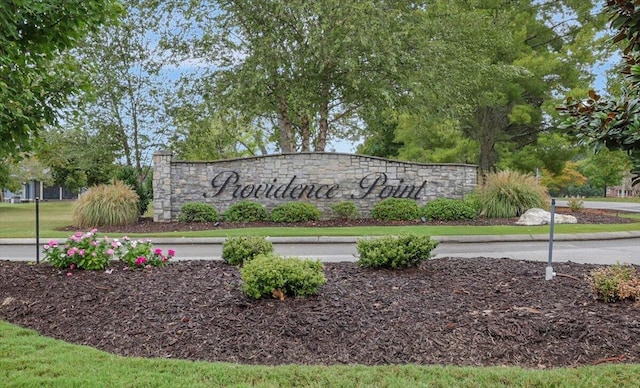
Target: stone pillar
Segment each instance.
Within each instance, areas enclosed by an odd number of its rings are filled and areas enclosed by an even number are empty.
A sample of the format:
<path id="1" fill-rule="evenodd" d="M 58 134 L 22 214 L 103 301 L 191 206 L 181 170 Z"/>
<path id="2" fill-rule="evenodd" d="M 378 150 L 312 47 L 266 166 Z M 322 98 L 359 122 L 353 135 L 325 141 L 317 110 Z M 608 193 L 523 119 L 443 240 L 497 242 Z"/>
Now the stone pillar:
<path id="1" fill-rule="evenodd" d="M 171 165 L 173 154 L 169 151 L 156 151 L 153 156 L 154 169 L 153 172 L 153 198 L 154 222 L 170 222 L 172 218 L 172 190 Z"/>

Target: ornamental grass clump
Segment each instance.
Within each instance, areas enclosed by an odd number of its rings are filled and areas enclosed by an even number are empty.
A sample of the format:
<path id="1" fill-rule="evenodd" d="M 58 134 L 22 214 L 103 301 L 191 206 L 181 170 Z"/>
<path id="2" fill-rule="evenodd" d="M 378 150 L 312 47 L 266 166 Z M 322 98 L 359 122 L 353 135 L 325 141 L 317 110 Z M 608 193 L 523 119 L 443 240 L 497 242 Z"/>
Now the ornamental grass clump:
<path id="1" fill-rule="evenodd" d="M 484 185 L 479 191 L 479 195 L 482 206 L 482 210 L 481 215 L 488 218 L 508 218 L 520 216 L 528 210 L 532 208 L 548 208 L 549 197 L 546 188 L 538 183 L 532 175 L 520 173 L 516 171 L 505 170 L 497 173 L 487 174 Z"/>
<path id="2" fill-rule="evenodd" d="M 259 256 L 244 265 L 240 270 L 243 283 L 243 292 L 248 296 L 255 299 L 266 297 L 274 297 L 282 300 L 287 296 L 296 296 L 301 297 L 315 295 L 319 292 L 319 287 L 326 283 L 323 264 L 318 260 L 311 260 L 296 258 L 285 258 L 271 254 Z"/>
<path id="3" fill-rule="evenodd" d="M 359 254 L 359 259 L 357 263 L 360 267 L 377 268 L 405 268 L 417 266 L 422 262 L 427 260 L 431 257 L 431 253 L 438 245 L 437 241 L 431 240 L 430 236 L 424 235 L 407 234 L 400 236 L 387 236 L 371 239 L 360 239 L 357 243 L 357 250 Z"/>
<path id="4" fill-rule="evenodd" d="M 182 205 L 178 218 L 179 222 L 217 222 L 219 218 L 217 209 L 213 206 L 207 203 L 201 202 L 190 202 Z"/>
<path id="5" fill-rule="evenodd" d="M 265 221 L 269 219 L 269 215 L 267 210 L 262 204 L 252 201 L 245 200 L 236 203 L 229 207 L 223 214 L 224 221 L 229 222 L 248 222 Z"/>
<path id="6" fill-rule="evenodd" d="M 615 264 L 615 265 L 604 267 L 593 271 L 587 276 L 587 280 L 590 284 L 595 294 L 597 299 L 601 299 L 605 302 L 613 302 L 626 299 L 640 299 L 640 280 L 634 268 L 629 265 Z"/>
<path id="7" fill-rule="evenodd" d="M 310 203 L 294 201 L 290 202 L 287 202 L 276 207 L 272 210 L 271 215 L 272 221 L 278 223 L 286 223 L 303 222 L 320 220 L 322 213 L 317 207 Z"/>
<path id="8" fill-rule="evenodd" d="M 240 236 L 227 238 L 224 242 L 222 249 L 222 259 L 227 263 L 233 265 L 242 265 L 252 260 L 259 255 L 264 255 L 273 253 L 274 249 L 272 242 L 267 240 L 265 237 L 255 236 Z"/>
<path id="9" fill-rule="evenodd" d="M 119 181 L 115 181 L 114 183 L 106 185 L 100 185 L 92 187 L 80 196 L 76 203 L 72 217 L 74 225 L 80 228 L 86 228 L 117 225 L 128 225 L 136 223 L 138 219 L 138 204 L 139 198 L 135 191 L 129 186 Z"/>
<path id="10" fill-rule="evenodd" d="M 373 209 L 371 211 L 371 218 L 378 220 L 389 221 L 405 221 L 416 220 L 420 218 L 420 208 L 415 200 L 404 198 L 385 198 L 374 205 Z"/>

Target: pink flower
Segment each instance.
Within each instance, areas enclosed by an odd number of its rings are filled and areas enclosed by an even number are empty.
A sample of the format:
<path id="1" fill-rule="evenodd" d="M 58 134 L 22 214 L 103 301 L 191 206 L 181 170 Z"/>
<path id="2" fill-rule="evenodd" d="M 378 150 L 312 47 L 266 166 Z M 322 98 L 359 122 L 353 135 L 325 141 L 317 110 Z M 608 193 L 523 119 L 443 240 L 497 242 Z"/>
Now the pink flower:
<path id="1" fill-rule="evenodd" d="M 83 256 L 85 255 L 85 251 L 84 249 L 80 249 L 78 252 L 79 255 Z"/>
<path id="2" fill-rule="evenodd" d="M 67 276 L 69 277 L 73 275 L 71 272 L 67 272 L 66 275 Z"/>
<path id="3" fill-rule="evenodd" d="M 83 236 L 83 232 L 79 231 L 78 230 L 75 234 L 76 237 L 81 237 Z"/>
<path id="4" fill-rule="evenodd" d="M 73 249 L 69 249 L 67 252 L 68 255 L 70 256 L 74 256 L 75 252 L 75 250 Z"/>
<path id="5" fill-rule="evenodd" d="M 92 228 L 90 232 L 93 234 L 96 233 L 98 229 L 96 228 L 93 228 L 93 230 Z"/>
<path id="6" fill-rule="evenodd" d="M 91 241 L 91 245 L 93 246 L 97 246 L 98 244 L 98 242 L 94 240 L 95 241 Z"/>
<path id="7" fill-rule="evenodd" d="M 51 247 L 55 247 L 58 246 L 58 242 L 55 240 L 50 240 L 48 245 L 53 246 Z"/>
<path id="8" fill-rule="evenodd" d="M 168 255 L 171 257 L 173 257 L 175 255 L 175 251 L 173 249 L 169 249 L 168 251 Z"/>
<path id="9" fill-rule="evenodd" d="M 70 266 L 70 270 L 72 270 L 76 268 L 76 266 L 73 262 Z"/>
<path id="10" fill-rule="evenodd" d="M 146 258 L 141 256 L 136 259 L 135 264 L 137 266 L 142 266 L 147 261 Z"/>
<path id="11" fill-rule="evenodd" d="M 113 249 L 109 249 L 105 252 L 109 255 L 113 255 L 114 254 L 114 250 Z"/>
<path id="12" fill-rule="evenodd" d="M 154 252 L 157 255 L 162 255 L 162 249 L 158 248 L 156 248 Z"/>
<path id="13" fill-rule="evenodd" d="M 44 245 L 44 250 L 49 250 L 50 249 L 50 245 Z"/>

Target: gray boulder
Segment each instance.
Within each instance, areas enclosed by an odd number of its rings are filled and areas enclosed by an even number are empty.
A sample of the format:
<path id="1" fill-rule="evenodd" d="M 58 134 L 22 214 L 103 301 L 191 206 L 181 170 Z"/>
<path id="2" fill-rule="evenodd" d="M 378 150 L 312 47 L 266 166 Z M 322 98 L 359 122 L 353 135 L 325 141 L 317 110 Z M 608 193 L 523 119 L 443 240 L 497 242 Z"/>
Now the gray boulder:
<path id="1" fill-rule="evenodd" d="M 550 224 L 551 220 L 551 213 L 539 208 L 533 208 L 526 211 L 519 219 L 516 223 L 518 225 L 532 226 L 535 225 L 543 225 Z M 569 215 L 557 214 L 557 212 L 554 216 L 554 223 L 560 224 L 562 223 L 569 224 L 573 224 L 577 223 L 576 217 Z"/>

